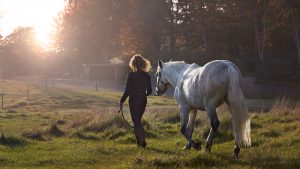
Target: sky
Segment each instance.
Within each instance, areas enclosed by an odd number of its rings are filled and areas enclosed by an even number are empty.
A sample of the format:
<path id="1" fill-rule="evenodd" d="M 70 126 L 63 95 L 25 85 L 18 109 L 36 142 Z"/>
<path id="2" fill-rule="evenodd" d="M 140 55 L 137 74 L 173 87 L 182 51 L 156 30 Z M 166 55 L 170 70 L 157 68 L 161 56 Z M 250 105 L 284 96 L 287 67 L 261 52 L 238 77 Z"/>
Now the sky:
<path id="1" fill-rule="evenodd" d="M 33 27 L 35 30 L 37 39 L 41 44 L 45 46 L 50 45 L 53 33 L 55 30 L 55 22 L 54 20 L 58 15 L 64 9 L 66 0 L 0 0 L 0 34 L 5 37 L 6 36 L 13 32 L 15 28 L 20 27 Z"/>

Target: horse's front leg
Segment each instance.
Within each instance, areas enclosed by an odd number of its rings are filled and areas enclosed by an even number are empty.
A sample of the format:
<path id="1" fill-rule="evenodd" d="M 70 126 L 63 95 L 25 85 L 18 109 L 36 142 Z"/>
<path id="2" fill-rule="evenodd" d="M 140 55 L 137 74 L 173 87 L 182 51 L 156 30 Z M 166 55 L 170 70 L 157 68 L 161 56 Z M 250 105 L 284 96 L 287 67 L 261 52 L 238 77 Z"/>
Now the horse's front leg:
<path id="1" fill-rule="evenodd" d="M 193 147 L 198 150 L 199 148 L 200 150 L 200 144 L 193 141 L 192 139 L 192 135 L 194 127 L 194 123 L 196 115 L 196 111 L 193 110 L 191 113 L 192 114 L 188 114 L 190 113 L 190 109 L 188 108 L 180 107 L 180 111 L 181 129 L 181 133 L 184 135 L 188 142 L 185 146 L 184 149 L 191 149 L 189 148 Z"/>
<path id="2" fill-rule="evenodd" d="M 188 123 L 187 125 L 187 129 L 189 137 L 192 139 L 192 135 L 193 135 L 194 128 L 197 110 L 195 109 L 194 109 L 190 112 L 189 117 Z M 195 142 L 192 140 L 191 145 L 189 142 L 189 145 L 185 145 L 190 147 L 191 147 L 191 146 L 197 150 L 200 150 L 201 147 L 199 142 Z"/>
<path id="3" fill-rule="evenodd" d="M 212 143 L 217 131 L 217 129 L 220 123 L 216 113 L 216 109 L 214 108 L 209 107 L 205 107 L 207 113 L 211 123 L 211 128 L 208 136 L 206 142 L 206 151 L 209 152 L 211 151 Z"/>

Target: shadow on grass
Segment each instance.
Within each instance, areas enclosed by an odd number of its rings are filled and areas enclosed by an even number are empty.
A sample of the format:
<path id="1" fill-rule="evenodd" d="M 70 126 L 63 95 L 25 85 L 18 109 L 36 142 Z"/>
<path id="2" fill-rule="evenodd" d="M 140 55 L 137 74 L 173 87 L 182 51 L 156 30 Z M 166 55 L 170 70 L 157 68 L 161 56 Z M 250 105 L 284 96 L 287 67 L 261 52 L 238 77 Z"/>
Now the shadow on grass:
<path id="1" fill-rule="evenodd" d="M 4 156 L 1 156 L 0 154 L 0 164 L 2 164 L 2 165 L 6 163 L 10 162 L 10 160 Z"/>
<path id="2" fill-rule="evenodd" d="M 11 136 L 7 137 L 2 134 L 0 138 L 0 145 L 11 147 L 25 146 L 26 145 L 26 141 L 24 139 L 13 136 Z"/>
<path id="3" fill-rule="evenodd" d="M 155 133 L 149 130 L 145 130 L 146 139 L 147 138 L 158 138 L 159 136 Z"/>
<path id="4" fill-rule="evenodd" d="M 47 138 L 44 137 L 42 132 L 38 130 L 29 130 L 27 131 L 26 131 L 22 133 L 22 137 L 24 137 L 28 139 L 31 139 L 41 141 L 47 141 Z"/>
<path id="5" fill-rule="evenodd" d="M 59 129 L 56 124 L 52 124 L 48 132 L 49 134 L 55 137 L 61 137 L 65 135 L 64 132 Z"/>
<path id="6" fill-rule="evenodd" d="M 252 120 L 251 123 L 251 129 L 258 129 L 263 127 L 261 123 L 260 123 L 256 120 Z"/>
<path id="7" fill-rule="evenodd" d="M 87 126 L 84 127 L 84 131 L 89 132 L 102 132 L 108 129 L 112 129 L 114 127 L 126 129 L 127 129 L 131 128 L 127 126 L 124 122 L 122 118 L 123 117 L 118 116 L 114 116 L 113 118 L 107 121 L 101 122 L 96 122 L 92 123 Z"/>
<path id="8" fill-rule="evenodd" d="M 211 168 L 217 166 L 224 166 L 224 167 L 226 166 L 223 161 L 217 160 L 213 158 L 212 158 L 210 154 L 198 154 L 198 155 L 194 157 L 189 160 L 185 161 L 185 166 L 195 168 L 209 168 L 207 167 Z"/>
<path id="9" fill-rule="evenodd" d="M 272 154 L 265 156 L 267 155 L 260 155 L 260 154 L 250 157 L 249 157 L 244 160 L 241 160 L 243 159 L 237 161 L 233 160 L 233 156 L 232 156 L 219 153 L 215 154 L 219 160 L 214 160 L 218 162 L 217 166 L 224 166 L 222 167 L 231 166 L 236 166 L 236 168 L 256 168 L 273 169 L 292 168 L 300 168 L 300 158 L 298 157 L 287 159 L 279 158 L 281 157 Z M 243 155 L 244 154 L 240 154 L 240 159 Z"/>
<path id="10" fill-rule="evenodd" d="M 161 119 L 163 123 L 171 123 L 172 124 L 181 122 L 180 121 L 180 114 L 178 113 L 171 113 L 173 114 L 166 115 L 163 117 Z"/>
<path id="11" fill-rule="evenodd" d="M 136 139 L 132 137 L 134 136 L 127 136 L 127 137 L 120 139 L 120 142 L 123 144 L 136 144 Z"/>
<path id="12" fill-rule="evenodd" d="M 264 130 L 259 133 L 259 134 L 265 137 L 279 137 L 280 135 L 280 133 L 278 131 L 274 130 L 264 131 Z"/>
<path id="13" fill-rule="evenodd" d="M 33 129 L 31 129 L 27 130 L 22 133 L 22 137 L 24 137 L 30 139 L 41 141 L 47 141 L 51 139 L 51 137 L 60 137 L 65 136 L 65 133 L 58 128 L 56 124 L 54 124 L 45 130 Z"/>
<path id="14" fill-rule="evenodd" d="M 108 147 L 101 145 L 100 145 L 96 147 L 90 151 L 92 154 L 108 155 L 113 155 L 114 153 L 118 153 L 119 150 L 117 148 L 113 147 Z"/>
<path id="15" fill-rule="evenodd" d="M 275 155 L 271 155 L 271 154 L 267 156 L 256 156 L 247 162 L 248 165 L 254 167 L 269 169 L 274 169 L 291 168 L 300 168 L 300 158 L 298 157 L 287 159 L 283 159 Z"/>
<path id="16" fill-rule="evenodd" d="M 114 140 L 118 138 L 123 137 L 128 133 L 126 130 L 114 130 L 107 132 L 105 136 L 107 138 L 110 140 Z"/>
<path id="17" fill-rule="evenodd" d="M 71 135 L 74 137 L 76 137 L 83 140 L 90 140 L 95 141 L 100 139 L 98 137 L 85 134 L 84 134 L 80 132 L 75 132 L 75 133 Z"/>
<path id="18" fill-rule="evenodd" d="M 234 140 L 234 138 L 232 130 L 232 123 L 230 118 L 226 119 L 224 119 L 220 124 L 220 126 L 219 126 L 215 137 L 213 141 L 214 144 L 219 143 L 223 143 L 225 142 Z M 206 139 L 209 134 L 210 130 L 210 127 L 205 127 L 201 138 Z"/>
<path id="19" fill-rule="evenodd" d="M 174 151 L 168 150 L 156 148 L 154 147 L 149 147 L 145 148 L 148 149 L 148 150 L 163 154 L 173 154 L 176 152 Z"/>
<path id="20" fill-rule="evenodd" d="M 167 159 L 163 159 L 155 158 L 150 160 L 144 161 L 140 161 L 140 163 L 136 163 L 140 166 L 140 164 L 143 164 L 150 168 L 181 168 L 182 164 L 181 161 L 183 160 L 176 158 L 171 158 L 171 157 Z"/>

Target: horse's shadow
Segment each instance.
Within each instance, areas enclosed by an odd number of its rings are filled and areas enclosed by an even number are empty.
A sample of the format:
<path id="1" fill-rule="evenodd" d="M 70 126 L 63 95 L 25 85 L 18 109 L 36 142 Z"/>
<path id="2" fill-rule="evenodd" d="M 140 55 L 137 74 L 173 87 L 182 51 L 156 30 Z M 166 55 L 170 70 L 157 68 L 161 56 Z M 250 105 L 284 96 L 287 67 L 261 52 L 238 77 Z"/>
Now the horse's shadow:
<path id="1" fill-rule="evenodd" d="M 163 154 L 174 154 L 177 152 L 170 150 L 161 149 L 154 147 L 147 147 L 148 150 Z"/>

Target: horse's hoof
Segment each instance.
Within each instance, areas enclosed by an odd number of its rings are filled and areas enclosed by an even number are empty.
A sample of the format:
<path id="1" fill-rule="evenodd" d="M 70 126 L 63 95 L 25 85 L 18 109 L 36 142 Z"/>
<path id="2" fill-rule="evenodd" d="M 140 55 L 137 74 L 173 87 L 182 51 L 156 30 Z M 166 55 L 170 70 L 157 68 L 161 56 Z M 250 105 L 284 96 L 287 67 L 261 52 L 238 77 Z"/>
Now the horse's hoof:
<path id="1" fill-rule="evenodd" d="M 239 146 L 234 146 L 234 155 L 233 156 L 235 161 L 239 160 L 238 159 L 238 157 L 240 150 Z"/>
<path id="2" fill-rule="evenodd" d="M 197 150 L 198 152 L 201 148 L 201 146 L 199 142 L 196 142 L 193 144 L 193 148 Z"/>
<path id="3" fill-rule="evenodd" d="M 238 156 L 239 155 L 235 154 L 233 156 L 234 161 L 238 161 Z"/>
<path id="4" fill-rule="evenodd" d="M 190 150 L 191 149 L 191 145 L 189 143 L 187 144 L 183 147 L 183 150 Z"/>

